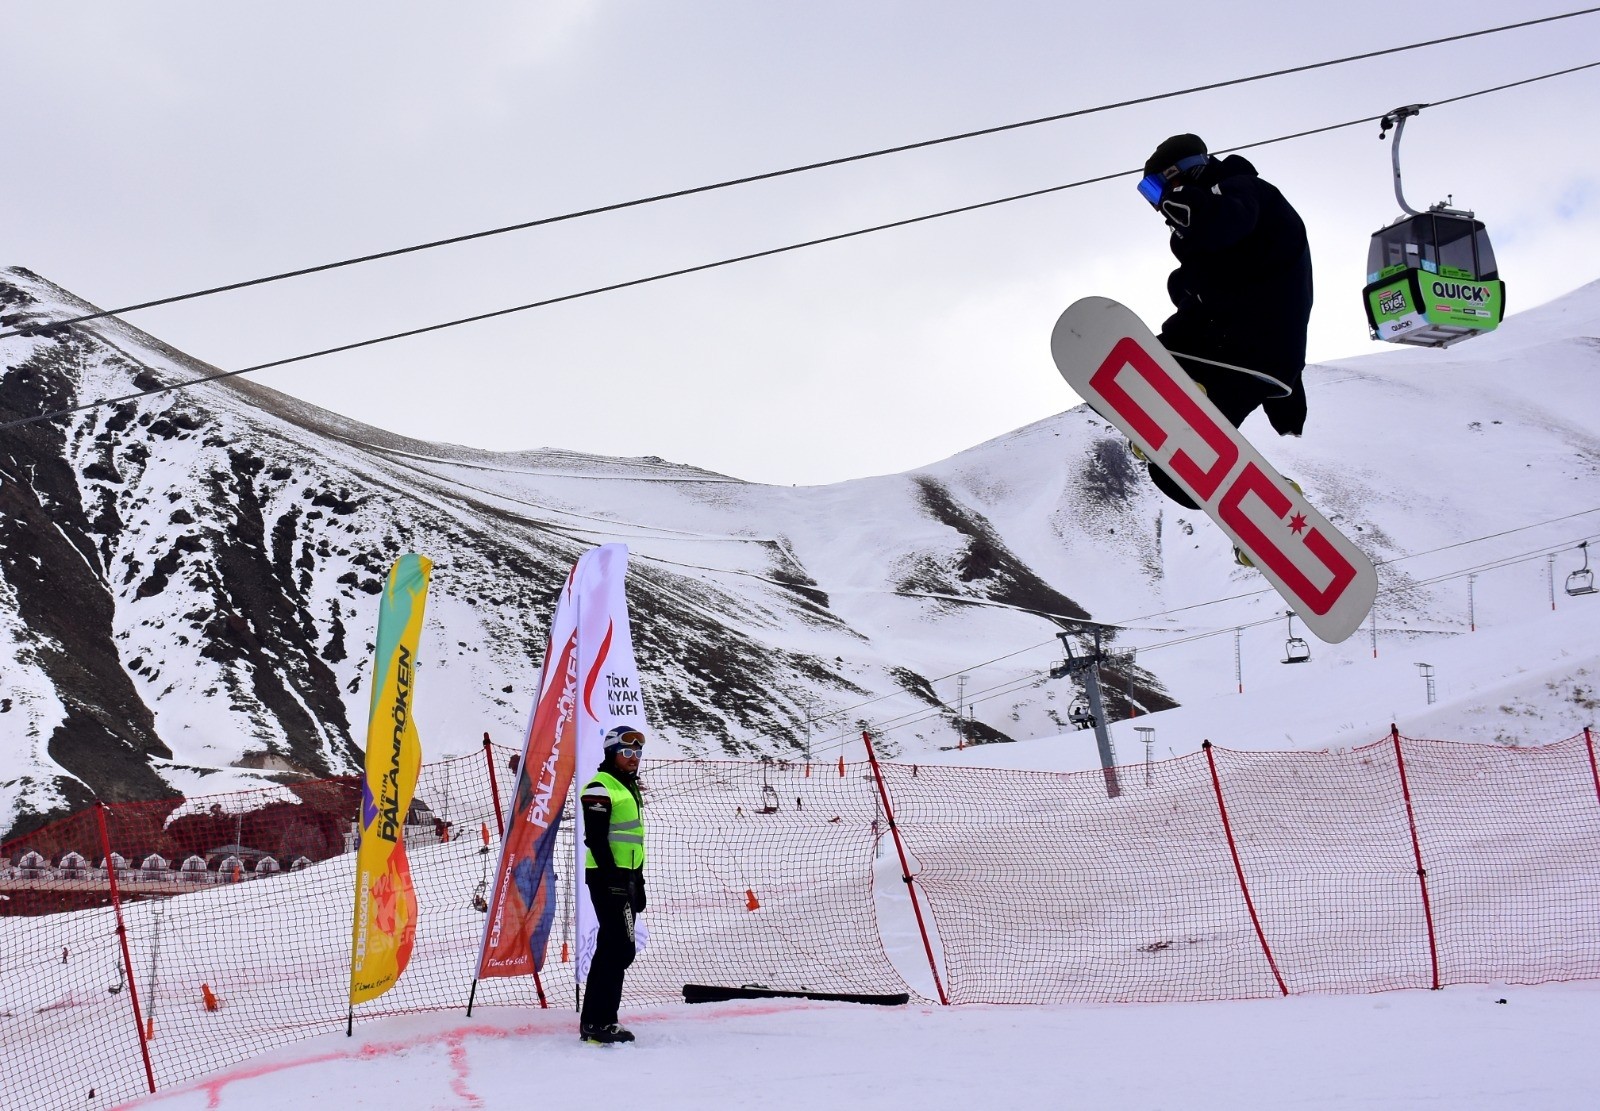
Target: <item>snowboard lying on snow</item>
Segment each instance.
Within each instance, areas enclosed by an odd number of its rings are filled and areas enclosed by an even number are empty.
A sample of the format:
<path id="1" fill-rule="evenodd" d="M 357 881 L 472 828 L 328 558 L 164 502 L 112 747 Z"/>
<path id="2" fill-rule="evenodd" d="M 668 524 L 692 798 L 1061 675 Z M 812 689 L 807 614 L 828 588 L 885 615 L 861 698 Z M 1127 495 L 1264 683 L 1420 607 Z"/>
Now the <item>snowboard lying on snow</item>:
<path id="1" fill-rule="evenodd" d="M 684 984 L 683 991 L 685 1002 L 691 1004 L 743 999 L 789 997 L 823 1001 L 832 1001 L 893 1006 L 904 1005 L 909 1002 L 909 994 L 862 994 L 817 992 L 804 989 L 773 989 L 753 984 L 736 987 Z"/>

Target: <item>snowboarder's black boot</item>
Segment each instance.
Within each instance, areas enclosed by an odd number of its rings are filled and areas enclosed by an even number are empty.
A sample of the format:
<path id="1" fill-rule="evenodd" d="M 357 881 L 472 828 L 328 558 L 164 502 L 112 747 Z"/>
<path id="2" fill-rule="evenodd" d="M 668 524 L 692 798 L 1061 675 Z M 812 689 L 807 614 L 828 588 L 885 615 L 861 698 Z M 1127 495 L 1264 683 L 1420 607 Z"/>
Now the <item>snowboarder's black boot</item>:
<path id="1" fill-rule="evenodd" d="M 616 1023 L 602 1025 L 594 1025 L 584 1024 L 580 1025 L 580 1037 L 583 1041 L 598 1044 L 607 1044 L 631 1042 L 636 1039 L 630 1031 Z"/>

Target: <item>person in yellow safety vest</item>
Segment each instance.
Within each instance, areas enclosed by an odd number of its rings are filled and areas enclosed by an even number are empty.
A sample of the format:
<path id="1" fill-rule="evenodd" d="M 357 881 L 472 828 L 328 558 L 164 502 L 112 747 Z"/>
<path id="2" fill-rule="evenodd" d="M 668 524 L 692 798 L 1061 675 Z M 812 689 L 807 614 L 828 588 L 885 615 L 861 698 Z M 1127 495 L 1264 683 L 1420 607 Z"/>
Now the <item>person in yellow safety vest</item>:
<path id="1" fill-rule="evenodd" d="M 645 738 L 642 732 L 630 726 L 615 726 L 604 737 L 604 759 L 582 793 L 586 863 L 585 879 L 598 922 L 598 934 L 584 992 L 580 1021 L 580 1038 L 591 1043 L 633 1042 L 634 1034 L 618 1024 L 618 1011 L 625 973 L 635 958 L 634 917 L 645 910 L 645 832 L 637 774 Z"/>

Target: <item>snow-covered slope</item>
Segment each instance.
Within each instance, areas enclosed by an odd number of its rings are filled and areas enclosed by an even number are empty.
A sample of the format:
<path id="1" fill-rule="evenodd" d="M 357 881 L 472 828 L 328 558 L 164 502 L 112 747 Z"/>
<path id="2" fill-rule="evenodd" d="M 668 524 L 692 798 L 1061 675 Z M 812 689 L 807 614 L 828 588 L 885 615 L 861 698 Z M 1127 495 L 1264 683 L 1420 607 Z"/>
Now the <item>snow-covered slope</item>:
<path id="1" fill-rule="evenodd" d="M 1161 711 L 1163 748 L 1181 720 L 1235 691 L 1235 627 L 1248 698 L 1283 689 L 1250 717 L 1268 747 L 1369 736 L 1397 699 L 1355 666 L 1372 655 L 1366 632 L 1294 669 L 1268 663 L 1286 635 L 1282 605 L 1203 517 L 1177 510 L 1152 490 L 1113 431 L 1081 405 L 914 472 L 811 488 L 768 487 L 656 459 L 605 459 L 552 449 L 503 454 L 406 440 L 301 403 L 246 379 L 230 379 L 0 431 L 0 833 L 86 799 L 216 791 L 280 767 L 322 775 L 354 768 L 365 725 L 365 675 L 381 575 L 401 550 L 423 551 L 436 561 L 416 711 L 429 759 L 520 735 L 554 594 L 578 553 L 595 542 L 624 541 L 634 553 L 629 599 L 652 723 L 684 754 L 820 751 L 873 727 L 890 753 L 931 757 L 955 744 L 958 698 L 980 742 L 1058 736 L 1073 689 L 1046 676 L 1063 618 L 1119 624 L 1105 681 L 1116 717 Z M 1489 644 L 1494 626 L 1549 615 L 1543 554 L 1594 533 L 1600 507 L 1600 282 L 1508 320 L 1499 332 L 1443 352 L 1392 350 L 1307 371 L 1312 414 L 1305 439 L 1285 442 L 1248 423 L 1266 453 L 1384 566 L 1376 623 L 1389 685 L 1423 691 L 1413 663 L 1451 650 L 1487 669 L 1480 690 L 1514 679 L 1524 641 Z M 9 420 L 173 385 L 214 371 L 125 324 L 107 320 L 59 334 L 0 338 L 0 419 Z M 24 270 L 0 271 L 0 320 L 33 325 L 83 310 L 82 301 Z M 1568 655 L 1528 663 L 1548 683 L 1580 687 L 1598 668 L 1582 620 L 1559 623 Z M 1316 691 L 1346 675 L 1339 715 L 1282 726 L 1283 706 L 1326 707 Z M 1480 632 L 1469 636 L 1464 576 L 1481 566 L 1473 596 Z M 1514 737 L 1514 713 L 1482 728 Z M 1458 681 L 1466 665 L 1438 665 L 1441 679 Z"/>

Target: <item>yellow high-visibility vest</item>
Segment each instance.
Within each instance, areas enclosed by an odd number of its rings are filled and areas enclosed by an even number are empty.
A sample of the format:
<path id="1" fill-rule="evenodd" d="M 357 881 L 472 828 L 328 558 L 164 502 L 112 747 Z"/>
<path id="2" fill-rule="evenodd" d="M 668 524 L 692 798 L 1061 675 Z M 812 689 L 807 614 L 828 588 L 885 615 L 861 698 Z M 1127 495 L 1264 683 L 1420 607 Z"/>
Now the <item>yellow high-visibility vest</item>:
<path id="1" fill-rule="evenodd" d="M 611 810 L 608 839 L 613 859 L 618 867 L 633 870 L 643 868 L 645 861 L 645 829 L 638 797 L 614 776 L 607 772 L 599 771 L 587 786 L 601 785 L 606 789 L 611 801 Z M 585 850 L 586 869 L 599 867 L 591 851 Z"/>

